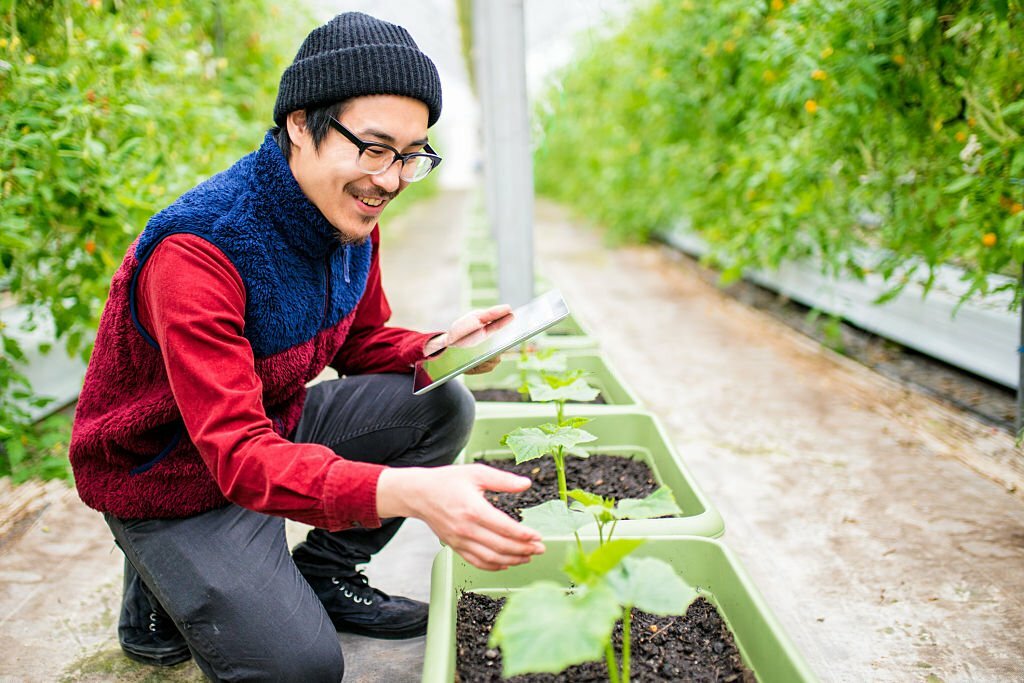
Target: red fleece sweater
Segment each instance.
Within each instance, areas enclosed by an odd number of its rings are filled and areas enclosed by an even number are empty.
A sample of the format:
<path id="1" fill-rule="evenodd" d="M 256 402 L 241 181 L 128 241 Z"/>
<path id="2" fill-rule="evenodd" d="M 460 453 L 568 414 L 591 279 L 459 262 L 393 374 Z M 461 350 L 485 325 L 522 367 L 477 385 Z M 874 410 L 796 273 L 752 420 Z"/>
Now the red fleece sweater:
<path id="1" fill-rule="evenodd" d="M 243 507 L 330 529 L 381 524 L 376 511 L 376 485 L 382 466 L 342 459 L 322 445 L 293 443 L 277 434 L 263 407 L 261 382 L 255 371 L 253 352 L 243 333 L 246 300 L 244 284 L 229 259 L 202 238 L 187 234 L 171 235 L 158 246 L 141 273 L 136 294 L 139 322 L 159 344 L 170 386 L 189 435 L 226 498 Z M 378 250 L 379 233 L 373 230 L 374 256 L 366 289 L 343 347 L 331 364 L 343 373 L 407 372 L 411 364 L 422 357 L 423 346 L 432 335 L 384 326 L 392 314 L 381 287 Z"/>

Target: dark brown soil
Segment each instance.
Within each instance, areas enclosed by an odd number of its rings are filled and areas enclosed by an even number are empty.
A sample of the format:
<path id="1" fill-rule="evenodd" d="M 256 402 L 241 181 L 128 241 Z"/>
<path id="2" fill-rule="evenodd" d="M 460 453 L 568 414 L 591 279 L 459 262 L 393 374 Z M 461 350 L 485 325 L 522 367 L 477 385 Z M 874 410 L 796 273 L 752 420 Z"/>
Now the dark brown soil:
<path id="1" fill-rule="evenodd" d="M 696 682 L 755 683 L 756 677 L 743 663 L 733 637 L 713 605 L 701 597 L 690 606 L 685 616 L 664 617 L 633 610 L 631 633 L 631 680 L 637 682 L 692 681 Z M 488 648 L 487 643 L 492 626 L 504 601 L 473 593 L 464 593 L 459 599 L 456 632 L 456 680 L 465 683 L 485 683 L 503 681 L 522 683 L 604 682 L 610 680 L 605 662 L 591 662 L 571 667 L 558 674 L 526 674 L 507 679 L 501 677 L 502 660 L 500 650 Z M 620 621 L 613 635 L 616 653 L 620 655 L 622 626 Z"/>
<path id="2" fill-rule="evenodd" d="M 566 458 L 566 481 L 569 489 L 579 488 L 589 492 L 616 499 L 629 498 L 642 498 L 654 492 L 658 487 L 650 468 L 641 461 L 631 459 L 627 456 L 596 454 L 584 459 L 570 456 Z M 487 498 L 496 507 L 519 520 L 519 510 L 558 498 L 557 472 L 552 458 L 544 457 L 517 465 L 512 459 L 485 461 L 488 465 L 531 478 L 534 484 L 522 493 L 488 493 Z"/>
<path id="3" fill-rule="evenodd" d="M 529 398 L 514 389 L 478 389 L 471 392 L 477 401 L 484 402 L 527 402 Z M 570 403 L 607 404 L 603 396 L 599 394 L 596 399 L 587 402 L 569 401 Z"/>

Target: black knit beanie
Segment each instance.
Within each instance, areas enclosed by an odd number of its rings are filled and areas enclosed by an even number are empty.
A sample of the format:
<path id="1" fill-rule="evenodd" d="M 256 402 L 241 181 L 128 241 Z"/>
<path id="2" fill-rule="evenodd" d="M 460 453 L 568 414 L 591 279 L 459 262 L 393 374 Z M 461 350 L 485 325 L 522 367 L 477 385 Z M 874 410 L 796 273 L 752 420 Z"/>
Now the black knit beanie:
<path id="1" fill-rule="evenodd" d="M 293 62 L 283 73 L 274 110 L 274 121 L 283 128 L 287 115 L 292 111 L 335 103 L 357 96 L 383 94 L 407 96 L 424 102 L 429 109 L 428 128 L 438 120 L 441 110 L 441 86 L 436 66 L 418 47 L 408 32 L 404 28 L 358 12 L 348 12 L 335 17 L 326 24 L 315 29 L 306 37 Z"/>

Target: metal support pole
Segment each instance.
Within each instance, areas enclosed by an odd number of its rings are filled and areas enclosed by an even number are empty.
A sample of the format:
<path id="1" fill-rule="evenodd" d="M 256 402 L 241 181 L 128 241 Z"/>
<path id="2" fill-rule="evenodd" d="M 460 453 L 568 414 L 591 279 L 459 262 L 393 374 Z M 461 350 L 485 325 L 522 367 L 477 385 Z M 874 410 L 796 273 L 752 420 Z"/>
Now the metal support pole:
<path id="1" fill-rule="evenodd" d="M 1022 304 L 1020 315 L 1021 319 L 1020 336 L 1017 356 L 1018 358 L 1019 373 L 1017 391 L 1017 408 L 1015 428 L 1015 438 L 1020 440 L 1024 429 L 1024 304 Z M 1024 286 L 1024 268 L 1022 268 L 1021 282 Z"/>
<path id="2" fill-rule="evenodd" d="M 533 180 L 525 65 L 525 37 L 523 0 L 476 0 L 474 6 L 475 48 L 478 60 L 478 81 L 484 132 L 484 165 L 488 214 L 497 244 L 499 297 L 502 302 L 517 306 L 529 301 L 533 295 Z"/>

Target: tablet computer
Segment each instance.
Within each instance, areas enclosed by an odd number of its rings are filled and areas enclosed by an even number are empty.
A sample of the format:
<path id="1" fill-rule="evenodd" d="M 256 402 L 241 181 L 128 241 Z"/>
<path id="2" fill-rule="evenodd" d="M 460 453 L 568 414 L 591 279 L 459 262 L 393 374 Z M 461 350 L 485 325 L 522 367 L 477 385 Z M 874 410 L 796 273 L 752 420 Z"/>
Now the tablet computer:
<path id="1" fill-rule="evenodd" d="M 543 331 L 568 316 L 569 310 L 559 291 L 551 290 L 470 334 L 449 344 L 446 348 L 430 357 L 416 363 L 413 378 L 413 394 L 425 393 Z"/>

